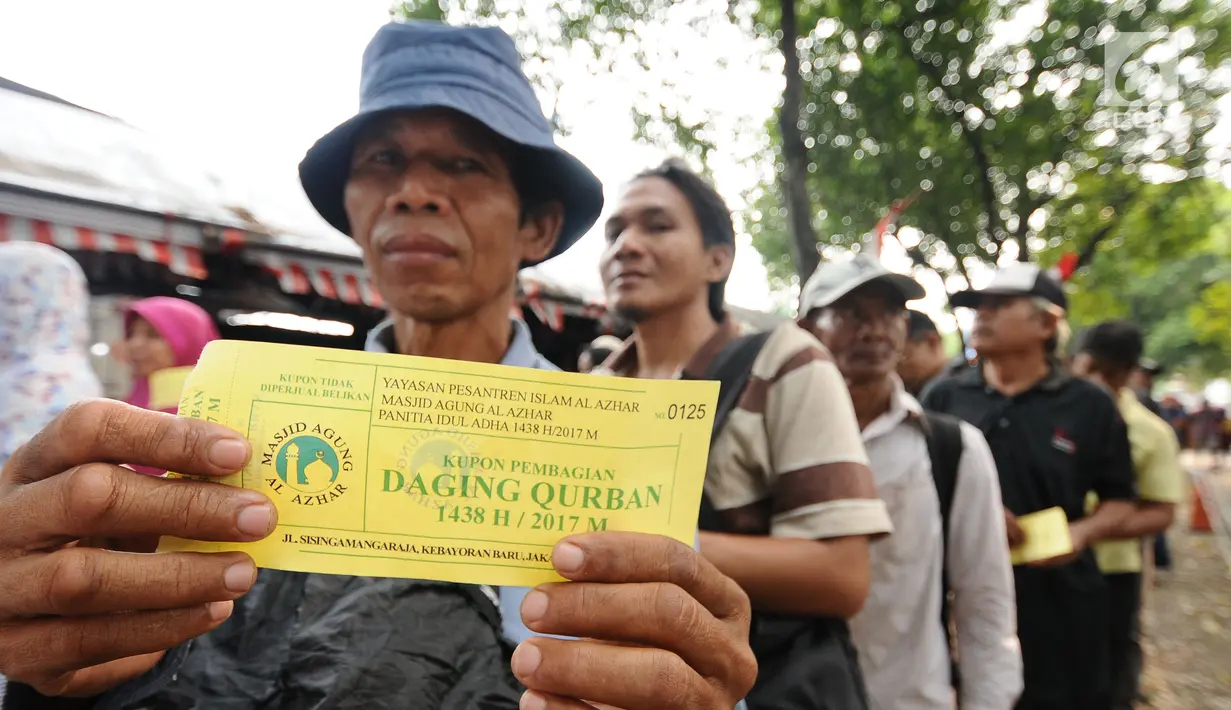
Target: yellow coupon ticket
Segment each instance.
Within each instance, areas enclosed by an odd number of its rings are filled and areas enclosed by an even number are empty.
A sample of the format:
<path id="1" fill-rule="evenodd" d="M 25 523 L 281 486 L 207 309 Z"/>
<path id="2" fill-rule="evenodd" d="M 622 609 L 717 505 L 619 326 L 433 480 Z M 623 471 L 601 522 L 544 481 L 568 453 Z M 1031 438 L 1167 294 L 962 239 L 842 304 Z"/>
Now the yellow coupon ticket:
<path id="1" fill-rule="evenodd" d="M 1017 521 L 1026 537 L 1025 542 L 1011 550 L 1011 561 L 1014 566 L 1066 555 L 1073 551 L 1067 516 L 1062 508 L 1054 507 L 1018 517 Z"/>
<path id="2" fill-rule="evenodd" d="M 153 373 L 149 378 L 149 409 L 164 410 L 175 407 L 181 400 L 184 385 L 192 370 L 192 366 L 167 368 Z"/>
<path id="3" fill-rule="evenodd" d="M 694 539 L 718 385 L 714 382 L 622 379 L 416 357 L 232 341 L 211 342 L 183 388 L 179 415 L 217 422 L 247 435 L 255 452 L 247 468 L 222 482 L 266 493 L 279 509 L 279 524 L 274 534 L 257 543 L 221 544 L 164 538 L 162 550 L 245 550 L 259 566 L 284 570 L 524 586 L 559 580 L 549 564 L 552 546 L 568 534 L 596 531 L 635 531 L 669 536 L 691 545 Z"/>

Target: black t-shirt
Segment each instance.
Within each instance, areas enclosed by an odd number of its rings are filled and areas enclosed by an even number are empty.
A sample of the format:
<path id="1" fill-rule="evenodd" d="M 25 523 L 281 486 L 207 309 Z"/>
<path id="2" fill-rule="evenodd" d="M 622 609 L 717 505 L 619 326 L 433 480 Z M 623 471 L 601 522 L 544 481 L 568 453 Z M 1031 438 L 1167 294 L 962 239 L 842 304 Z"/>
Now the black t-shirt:
<path id="1" fill-rule="evenodd" d="M 1092 383 L 1067 376 L 1058 368 L 1031 389 L 1009 398 L 988 387 L 979 368 L 938 383 L 924 395 L 924 407 L 956 416 L 982 429 L 997 464 L 1005 507 L 1018 516 L 1060 505 L 1070 521 L 1084 518 L 1087 493 L 1094 490 L 1102 500 L 1131 499 L 1136 494 L 1127 431 L 1111 395 Z M 1015 566 L 1015 586 L 1025 685 L 1018 708 L 1087 708 L 1108 707 L 1111 687 L 1106 588 L 1092 551 L 1088 549 L 1072 563 L 1056 567 Z"/>
<path id="2" fill-rule="evenodd" d="M 947 379 L 966 373 L 974 367 L 962 354 L 951 360 L 939 371 L 920 385 L 916 390 L 910 391 L 911 395 L 922 401 L 930 390 L 938 383 Z"/>
<path id="3" fill-rule="evenodd" d="M 1126 427 L 1110 394 L 1092 383 L 1066 375 L 1057 369 L 1030 389 L 1013 397 L 1006 397 L 985 384 L 981 368 L 938 383 L 925 394 L 924 408 L 957 416 L 983 431 L 998 467 L 1004 505 L 1017 516 L 1061 505 L 1071 521 L 1084 517 L 1087 492 L 1094 491 L 1101 500 L 1135 499 L 1134 475 Z"/>

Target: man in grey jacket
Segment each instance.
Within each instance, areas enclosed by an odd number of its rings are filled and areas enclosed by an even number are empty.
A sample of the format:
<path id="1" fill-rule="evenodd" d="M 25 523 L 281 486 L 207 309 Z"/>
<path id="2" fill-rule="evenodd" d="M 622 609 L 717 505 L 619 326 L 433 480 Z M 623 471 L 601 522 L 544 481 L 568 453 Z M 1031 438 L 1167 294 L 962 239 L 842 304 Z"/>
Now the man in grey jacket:
<path id="1" fill-rule="evenodd" d="M 224 476 L 243 468 L 252 453 L 249 441 L 214 424 L 137 410 L 118 403 L 92 402 L 66 413 L 15 455 L 3 470 L 0 493 L 0 671 L 13 682 L 5 708 L 298 709 L 351 708 L 433 710 L 565 710 L 598 704 L 627 708 L 732 708 L 751 686 L 757 670 L 748 645 L 749 603 L 739 587 L 686 545 L 658 536 L 606 533 L 568 537 L 553 549 L 553 565 L 571 583 L 542 585 L 520 606 L 521 619 L 533 632 L 573 638 L 529 638 L 508 658 L 500 638 L 501 620 L 492 590 L 468 585 L 256 570 L 245 553 L 148 555 L 160 534 L 202 540 L 251 541 L 271 533 L 277 513 L 262 493 L 200 482 L 152 478 L 112 464 L 126 462 L 202 476 Z M 369 270 L 392 315 L 370 338 L 369 349 L 423 356 L 544 368 L 523 323 L 509 319 L 518 268 L 561 254 L 593 224 L 602 207 L 601 184 L 580 162 L 556 146 L 510 39 L 499 30 L 414 23 L 383 27 L 365 53 L 360 113 L 318 141 L 299 167 L 304 190 L 320 214 L 361 246 Z"/>

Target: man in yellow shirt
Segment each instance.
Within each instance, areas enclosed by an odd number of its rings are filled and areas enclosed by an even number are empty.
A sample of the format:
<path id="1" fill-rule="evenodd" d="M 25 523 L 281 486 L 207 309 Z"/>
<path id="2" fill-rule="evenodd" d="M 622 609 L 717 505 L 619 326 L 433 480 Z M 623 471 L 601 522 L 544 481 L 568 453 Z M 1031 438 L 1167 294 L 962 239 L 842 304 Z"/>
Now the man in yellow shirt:
<path id="1" fill-rule="evenodd" d="M 1116 397 L 1119 410 L 1127 428 L 1139 497 L 1136 512 L 1122 522 L 1112 539 L 1095 545 L 1096 558 L 1109 586 L 1111 607 L 1110 637 L 1113 679 L 1113 710 L 1133 708 L 1143 659 L 1138 637 L 1143 563 L 1142 541 L 1167 529 L 1173 521 L 1175 504 L 1182 500 L 1184 484 L 1177 437 L 1169 425 L 1142 404 L 1127 383 L 1143 350 L 1143 336 L 1137 326 L 1125 321 L 1109 321 L 1093 326 L 1085 332 L 1072 365 L 1074 373 L 1104 386 Z"/>

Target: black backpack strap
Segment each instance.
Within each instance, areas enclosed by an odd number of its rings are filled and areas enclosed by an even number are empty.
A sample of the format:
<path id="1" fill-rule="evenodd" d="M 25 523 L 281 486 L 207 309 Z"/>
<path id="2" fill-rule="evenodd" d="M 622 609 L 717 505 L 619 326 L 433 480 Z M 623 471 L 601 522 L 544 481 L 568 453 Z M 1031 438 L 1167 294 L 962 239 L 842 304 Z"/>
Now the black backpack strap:
<path id="1" fill-rule="evenodd" d="M 963 450 L 960 422 L 953 417 L 932 412 L 924 412 L 922 419 L 922 425 L 931 462 L 932 474 L 938 497 L 943 527 L 941 532 L 947 543 L 952 508 L 958 476 L 958 469 Z"/>
<path id="2" fill-rule="evenodd" d="M 950 609 L 951 605 L 948 554 L 948 546 L 951 515 L 958 477 L 958 471 L 963 450 L 960 421 L 950 416 L 931 412 L 924 412 L 921 422 L 931 463 L 932 474 L 940 508 L 942 527 L 942 595 L 941 622 L 950 651 L 954 651 L 950 625 Z M 957 665 L 953 663 L 951 670 L 951 679 L 955 688 L 959 687 L 960 677 Z"/>
<path id="3" fill-rule="evenodd" d="M 712 447 L 731 412 L 735 407 L 751 376 L 752 365 L 767 341 L 771 332 L 766 331 L 739 337 L 726 345 L 717 355 L 702 379 L 718 381 L 720 385 L 711 438 Z M 707 496 L 703 491 L 698 526 L 700 530 L 719 531 L 716 510 Z"/>
<path id="4" fill-rule="evenodd" d="M 770 332 L 764 331 L 740 337 L 729 343 L 718 353 L 705 376 L 705 380 L 717 380 L 720 384 L 720 391 L 712 431 L 711 446 L 725 424 L 726 420 L 735 407 L 750 378 L 753 364 L 770 336 Z"/>

